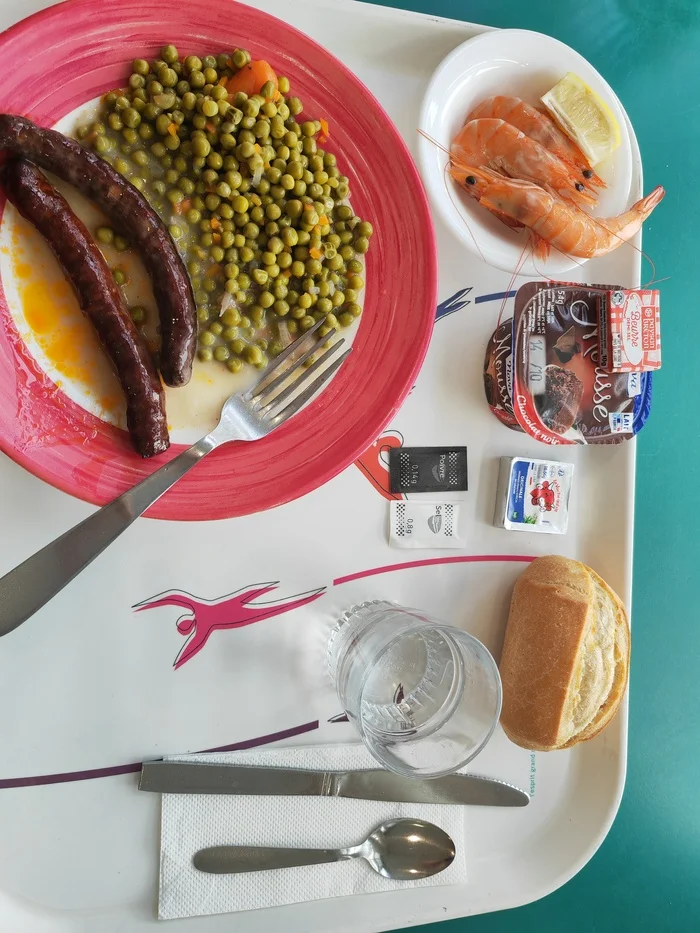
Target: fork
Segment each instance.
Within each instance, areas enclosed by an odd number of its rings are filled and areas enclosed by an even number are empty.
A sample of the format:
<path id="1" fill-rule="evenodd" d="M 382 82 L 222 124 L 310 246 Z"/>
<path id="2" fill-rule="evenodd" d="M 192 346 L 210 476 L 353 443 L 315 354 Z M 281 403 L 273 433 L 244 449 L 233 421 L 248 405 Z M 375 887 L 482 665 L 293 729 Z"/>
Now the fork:
<path id="1" fill-rule="evenodd" d="M 147 509 L 211 451 L 231 441 L 255 441 L 269 434 L 299 411 L 331 377 L 351 352 L 350 347 L 330 363 L 331 358 L 344 342 L 343 338 L 331 343 L 335 330 L 320 338 L 315 334 L 324 323 L 323 318 L 276 357 L 265 369 L 255 384 L 247 391 L 231 395 L 224 403 L 218 425 L 210 433 L 141 482 L 47 545 L 0 579 L 0 636 L 7 634 L 29 618 L 78 575 Z M 320 350 L 325 351 L 299 375 L 305 363 Z M 309 348 L 296 357 L 297 352 L 315 337 Z"/>

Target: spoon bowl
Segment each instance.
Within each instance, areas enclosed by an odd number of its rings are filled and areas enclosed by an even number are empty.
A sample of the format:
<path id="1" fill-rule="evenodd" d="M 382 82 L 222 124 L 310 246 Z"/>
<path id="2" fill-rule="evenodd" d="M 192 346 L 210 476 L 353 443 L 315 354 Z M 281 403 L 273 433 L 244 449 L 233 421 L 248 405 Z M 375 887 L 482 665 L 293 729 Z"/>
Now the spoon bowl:
<path id="1" fill-rule="evenodd" d="M 387 878 L 395 880 L 416 880 L 436 874 L 449 867 L 455 856 L 455 846 L 449 835 L 434 824 L 418 819 L 396 819 L 382 824 L 374 830 L 363 844 L 361 854 L 376 872 Z"/>

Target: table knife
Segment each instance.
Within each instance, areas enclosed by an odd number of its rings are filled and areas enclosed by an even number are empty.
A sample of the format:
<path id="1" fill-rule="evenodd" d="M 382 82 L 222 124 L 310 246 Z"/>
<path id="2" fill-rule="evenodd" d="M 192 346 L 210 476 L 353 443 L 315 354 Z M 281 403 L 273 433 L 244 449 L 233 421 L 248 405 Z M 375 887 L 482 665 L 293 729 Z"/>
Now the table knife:
<path id="1" fill-rule="evenodd" d="M 528 794 L 515 786 L 495 779 L 473 775 L 456 774 L 429 780 L 409 778 L 385 770 L 367 770 L 336 772 L 169 761 L 154 761 L 143 763 L 139 785 L 139 790 L 162 793 L 195 794 L 211 794 L 337 797 L 411 803 L 522 807 L 530 803 Z"/>

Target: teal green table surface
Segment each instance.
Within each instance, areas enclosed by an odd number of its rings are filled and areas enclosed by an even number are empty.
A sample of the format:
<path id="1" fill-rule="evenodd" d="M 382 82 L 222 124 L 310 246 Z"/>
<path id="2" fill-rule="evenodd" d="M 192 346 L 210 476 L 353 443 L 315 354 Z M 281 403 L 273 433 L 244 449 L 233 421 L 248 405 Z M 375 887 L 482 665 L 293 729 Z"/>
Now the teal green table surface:
<path id="1" fill-rule="evenodd" d="M 667 197 L 645 227 L 644 250 L 654 262 L 662 294 L 662 371 L 655 377 L 652 415 L 638 442 L 629 751 L 627 782 L 618 817 L 598 853 L 572 881 L 545 899 L 516 910 L 441 923 L 441 933 L 494 931 L 592 933 L 615 931 L 694 933 L 700 930 L 700 553 L 696 516 L 700 473 L 700 274 L 700 2 L 696 0 L 531 0 L 527 2 L 475 0 L 390 0 L 385 5 L 501 27 L 525 28 L 551 34 L 579 51 L 604 75 L 621 99 L 636 130 L 643 159 L 645 192 L 658 183 L 666 187 Z M 642 282 L 652 278 L 649 264 L 644 264 Z"/>

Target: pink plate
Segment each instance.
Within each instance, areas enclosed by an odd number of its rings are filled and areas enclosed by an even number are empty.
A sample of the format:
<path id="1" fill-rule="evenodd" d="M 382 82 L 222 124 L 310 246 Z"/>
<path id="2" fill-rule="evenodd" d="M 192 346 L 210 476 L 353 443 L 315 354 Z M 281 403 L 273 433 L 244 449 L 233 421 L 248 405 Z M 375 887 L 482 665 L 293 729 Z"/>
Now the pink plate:
<path id="1" fill-rule="evenodd" d="M 368 258 L 365 308 L 352 353 L 328 388 L 313 404 L 269 437 L 252 444 L 232 444 L 214 452 L 149 510 L 150 517 L 175 520 L 221 519 L 269 509 L 316 489 L 354 461 L 376 438 L 410 391 L 428 347 L 436 305 L 437 265 L 433 227 L 423 187 L 405 144 L 374 96 L 346 67 L 311 39 L 272 16 L 230 0 L 212 5 L 208 0 L 188 0 L 180 5 L 157 0 L 69 0 L 26 19 L 0 36 L 3 71 L 0 110 L 26 115 L 48 127 L 73 109 L 122 83 L 132 58 L 155 56 L 160 46 L 173 41 L 183 54 L 208 53 L 243 46 L 287 76 L 311 115 L 328 119 L 332 148 L 349 179 L 356 212 L 373 222 L 376 231 Z M 148 475 L 184 448 L 176 445 L 155 461 L 142 461 L 131 449 L 128 437 L 77 406 L 41 372 L 18 335 L 3 292 L 0 297 L 0 449 L 37 476 L 71 494 L 101 505 Z"/>

